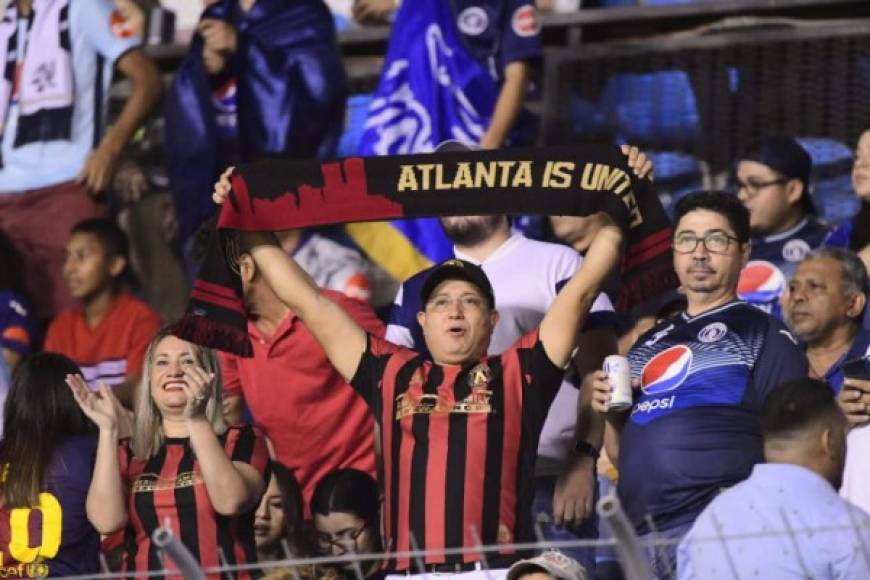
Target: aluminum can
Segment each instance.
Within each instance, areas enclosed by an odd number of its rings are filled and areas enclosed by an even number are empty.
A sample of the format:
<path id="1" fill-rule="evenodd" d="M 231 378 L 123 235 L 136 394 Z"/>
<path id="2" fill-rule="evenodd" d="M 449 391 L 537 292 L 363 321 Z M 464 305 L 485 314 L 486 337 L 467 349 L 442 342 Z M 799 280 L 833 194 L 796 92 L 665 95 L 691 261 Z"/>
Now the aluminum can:
<path id="1" fill-rule="evenodd" d="M 605 358 L 603 365 L 603 369 L 607 375 L 611 388 L 611 399 L 607 407 L 608 410 L 623 411 L 628 410 L 633 405 L 633 394 L 631 384 L 631 370 L 629 361 L 627 357 L 620 355 L 610 355 Z"/>

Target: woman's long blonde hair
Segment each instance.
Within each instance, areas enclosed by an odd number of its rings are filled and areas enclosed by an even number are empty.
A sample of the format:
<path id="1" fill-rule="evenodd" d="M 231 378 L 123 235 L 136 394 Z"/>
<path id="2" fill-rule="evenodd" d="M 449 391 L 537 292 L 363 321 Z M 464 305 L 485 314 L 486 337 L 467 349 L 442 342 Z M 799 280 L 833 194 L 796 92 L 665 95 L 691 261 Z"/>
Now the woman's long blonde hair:
<path id="1" fill-rule="evenodd" d="M 165 326 L 156 333 L 149 345 L 146 352 L 141 380 L 135 402 L 135 416 L 132 443 L 133 454 L 140 459 L 148 459 L 154 456 L 163 444 L 165 438 L 162 427 L 162 416 L 151 395 L 152 368 L 156 349 L 159 343 L 165 338 L 172 335 L 171 326 Z M 192 343 L 188 343 L 197 364 L 207 372 L 214 373 L 205 414 L 217 435 L 223 435 L 228 427 L 223 417 L 222 399 L 222 384 L 220 368 L 217 357 L 213 350 Z"/>

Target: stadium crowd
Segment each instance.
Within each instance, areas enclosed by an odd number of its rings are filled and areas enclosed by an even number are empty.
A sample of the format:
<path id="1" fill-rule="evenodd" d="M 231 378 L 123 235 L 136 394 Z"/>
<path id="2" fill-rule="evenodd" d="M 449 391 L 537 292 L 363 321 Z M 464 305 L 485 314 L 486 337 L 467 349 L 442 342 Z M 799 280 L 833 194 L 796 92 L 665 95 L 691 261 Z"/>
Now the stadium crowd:
<path id="1" fill-rule="evenodd" d="M 148 19 L 139 0 L 8 0 L 0 24 L 0 395 L 4 400 L 0 449 L 0 577 L 181 574 L 152 535 L 166 526 L 211 578 L 399 578 L 408 577 L 618 579 L 625 574 L 613 551 L 590 541 L 613 534 L 594 509 L 599 497 L 616 493 L 656 578 L 870 578 L 870 285 L 870 129 L 856 142 L 851 184 L 861 210 L 841 225 L 820 218 L 811 195 L 813 159 L 795 136 L 767 135 L 733 160 L 733 190 L 690 192 L 673 205 L 671 247 L 678 286 L 628 310 L 618 306 L 625 234 L 604 214 L 546 217 L 541 240 L 519 228 L 521 220 L 495 207 L 491 214 L 240 234 L 237 265 L 252 357 L 215 351 L 172 334 L 217 215 L 232 192 L 232 166 L 267 158 L 334 158 L 341 138 L 348 88 L 332 15 L 323 0 L 208 0 L 186 55 L 167 88 L 141 45 Z M 535 143 L 535 119 L 524 105 L 536 86 L 542 53 L 540 24 L 533 0 L 354 0 L 353 16 L 361 25 L 390 22 L 392 30 L 383 70 L 355 152 L 365 156 L 499 149 Z M 631 375 L 632 405 L 612 408 L 613 383 L 601 367 L 610 355 L 626 356 Z M 619 144 L 635 182 L 655 182 L 654 163 L 635 146 Z M 108 90 L 116 72 L 130 81 L 129 95 L 107 127 Z M 426 261 L 407 242 L 430 232 L 444 259 Z M 158 110 L 164 118 L 163 161 L 149 141 L 147 122 Z M 560 550 L 528 551 L 513 545 L 567 542 Z M 365 241 L 387 239 L 387 257 Z M 295 564 L 320 555 L 332 563 Z"/>

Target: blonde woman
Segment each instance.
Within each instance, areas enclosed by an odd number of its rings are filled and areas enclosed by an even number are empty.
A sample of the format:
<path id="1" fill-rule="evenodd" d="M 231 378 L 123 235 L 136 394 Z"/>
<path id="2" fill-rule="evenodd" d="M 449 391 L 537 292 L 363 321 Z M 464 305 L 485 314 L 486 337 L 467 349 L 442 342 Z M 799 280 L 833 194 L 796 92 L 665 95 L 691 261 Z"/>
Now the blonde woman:
<path id="1" fill-rule="evenodd" d="M 265 489 L 264 477 L 269 460 L 264 438 L 249 426 L 227 427 L 222 415 L 220 370 L 214 352 L 179 339 L 164 329 L 158 332 L 147 349 L 142 382 L 137 396 L 133 439 L 118 441 L 119 404 L 109 388 L 102 384 L 99 393 L 90 392 L 81 376 L 67 380 L 81 409 L 100 428 L 96 464 L 87 499 L 87 516 L 96 529 L 106 535 L 126 527 L 124 571 L 140 573 L 174 569 L 171 562 L 163 560 L 150 538 L 155 529 L 167 524 L 205 569 L 227 564 L 248 564 L 256 561 L 253 520 L 257 504 Z M 246 571 L 237 578 L 251 578 Z"/>

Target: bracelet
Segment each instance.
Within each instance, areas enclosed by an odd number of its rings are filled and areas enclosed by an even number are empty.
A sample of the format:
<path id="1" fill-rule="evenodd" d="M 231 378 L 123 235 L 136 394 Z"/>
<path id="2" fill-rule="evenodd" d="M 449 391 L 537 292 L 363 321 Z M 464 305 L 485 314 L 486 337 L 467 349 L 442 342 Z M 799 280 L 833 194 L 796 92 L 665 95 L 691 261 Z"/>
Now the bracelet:
<path id="1" fill-rule="evenodd" d="M 599 458 L 600 454 L 599 450 L 592 445 L 586 441 L 580 440 L 575 443 L 571 453 L 578 455 L 588 456 L 597 461 Z"/>

